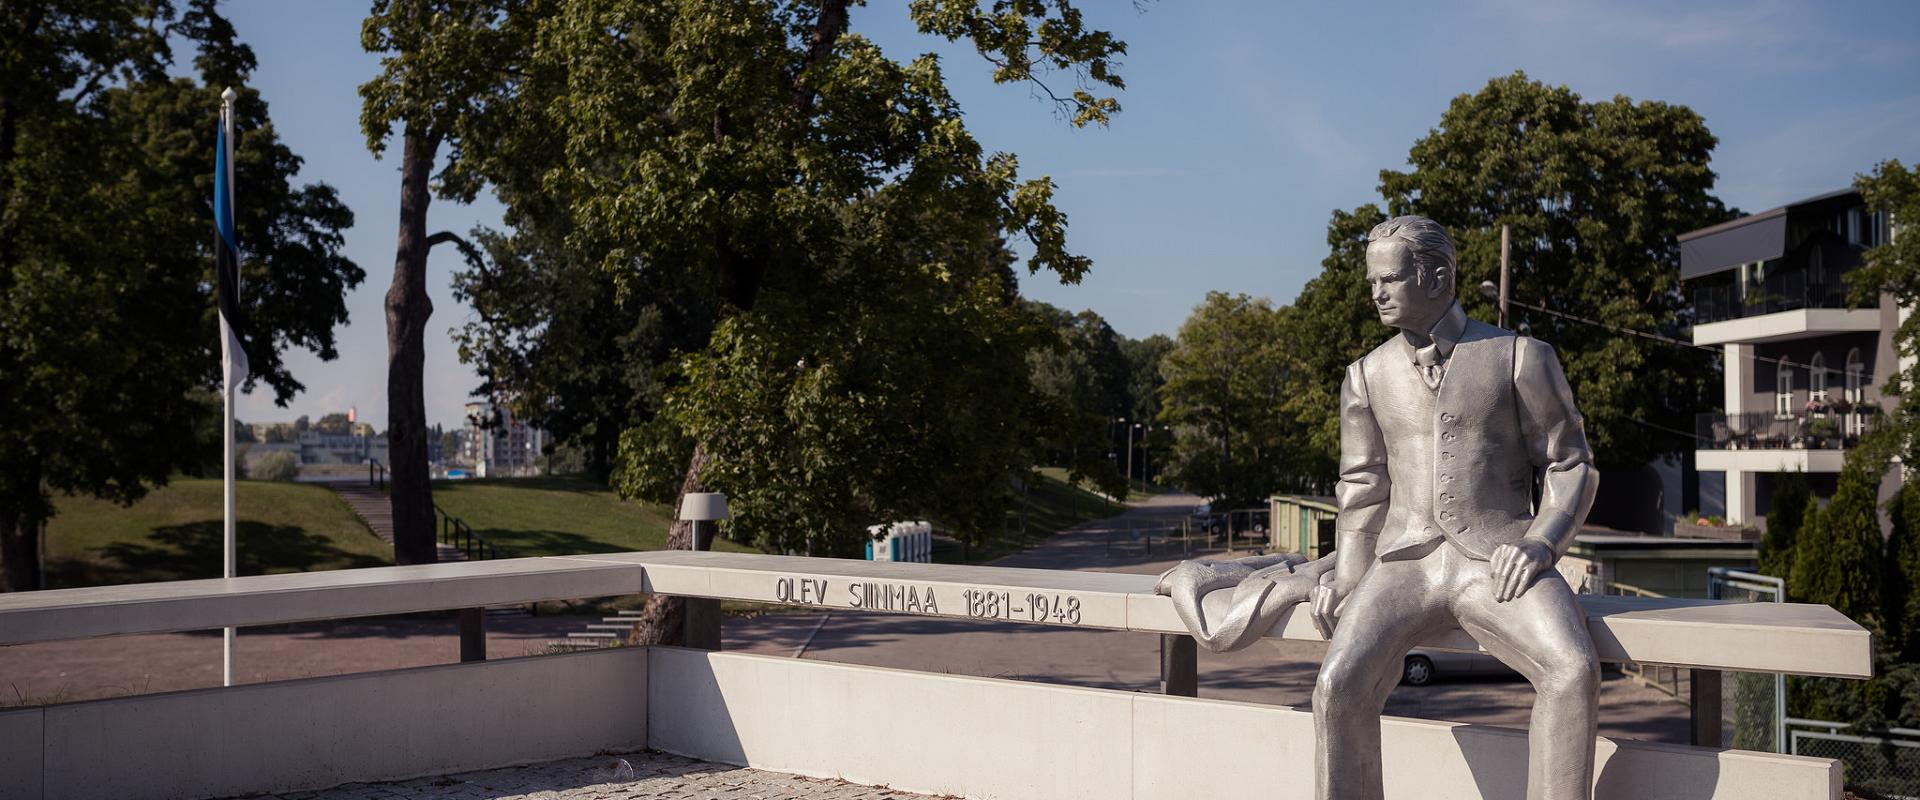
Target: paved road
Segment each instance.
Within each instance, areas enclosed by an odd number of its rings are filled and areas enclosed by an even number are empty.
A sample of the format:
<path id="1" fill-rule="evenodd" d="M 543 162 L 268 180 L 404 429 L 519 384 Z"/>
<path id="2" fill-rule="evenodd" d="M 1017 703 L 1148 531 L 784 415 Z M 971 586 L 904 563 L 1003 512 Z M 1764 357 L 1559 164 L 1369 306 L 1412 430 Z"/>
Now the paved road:
<path id="1" fill-rule="evenodd" d="M 839 611 L 826 614 L 774 614 L 727 621 L 723 646 L 730 650 L 927 671 L 1061 683 L 1144 692 L 1159 690 L 1159 636 L 1151 634 Z M 1123 516 L 1089 523 L 1056 536 L 1039 546 L 995 561 L 994 565 L 1158 574 L 1184 556 L 1166 553 L 1159 541 L 1149 555 L 1142 544 L 1128 544 L 1130 531 L 1150 526 L 1154 519 L 1187 511 L 1201 500 L 1189 494 L 1163 494 L 1135 504 Z M 1200 697 L 1307 707 L 1325 644 L 1265 639 L 1242 651 L 1227 654 L 1199 653 Z M 1387 714 L 1526 728 L 1534 693 L 1523 679 L 1450 680 L 1425 687 L 1399 686 L 1387 702 Z M 1683 743 L 1687 741 L 1688 707 L 1608 669 L 1601 693 L 1601 734 L 1618 737 Z"/>

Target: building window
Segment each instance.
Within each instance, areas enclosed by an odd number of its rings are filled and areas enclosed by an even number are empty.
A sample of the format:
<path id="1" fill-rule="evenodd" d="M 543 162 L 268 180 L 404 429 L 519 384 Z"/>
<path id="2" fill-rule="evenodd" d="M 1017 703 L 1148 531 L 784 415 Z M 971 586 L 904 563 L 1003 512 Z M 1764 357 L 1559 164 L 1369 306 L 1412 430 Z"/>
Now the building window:
<path id="1" fill-rule="evenodd" d="M 1846 430 L 1850 435 L 1858 436 L 1864 432 L 1865 422 L 1861 407 L 1864 403 L 1864 388 L 1866 381 L 1866 368 L 1859 348 L 1852 348 L 1847 355 L 1844 376 L 1844 399 L 1850 404 L 1852 413 L 1848 415 Z"/>
<path id="2" fill-rule="evenodd" d="M 1815 353 L 1811 361 L 1810 370 L 1810 399 L 1824 405 L 1828 400 L 1828 371 L 1826 367 L 1823 353 Z"/>
<path id="3" fill-rule="evenodd" d="M 1793 403 L 1793 378 L 1791 368 L 1785 364 L 1779 364 L 1776 370 L 1776 386 L 1775 409 L 1776 416 L 1780 418 L 1789 418 L 1793 416 L 1795 411 Z"/>

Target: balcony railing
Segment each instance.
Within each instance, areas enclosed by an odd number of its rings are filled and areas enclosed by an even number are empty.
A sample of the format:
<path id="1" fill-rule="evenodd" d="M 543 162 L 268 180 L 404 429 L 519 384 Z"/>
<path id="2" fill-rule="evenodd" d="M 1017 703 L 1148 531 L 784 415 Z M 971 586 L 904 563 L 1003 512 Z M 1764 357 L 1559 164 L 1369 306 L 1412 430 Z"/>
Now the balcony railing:
<path id="1" fill-rule="evenodd" d="M 1868 405 L 1844 411 L 1835 410 L 1781 414 L 1770 412 L 1750 412 L 1735 414 L 1702 413 L 1697 416 L 1696 433 L 1699 449 L 1731 450 L 1794 449 L 1838 450 L 1856 445 L 1860 437 L 1877 430 L 1883 419 L 1880 407 Z"/>
<path id="2" fill-rule="evenodd" d="M 1731 285 L 1698 287 L 1694 292 L 1696 323 L 1702 324 L 1800 309 L 1847 308 L 1847 290 L 1843 277 L 1848 270 L 1827 269 L 1817 275 L 1804 268 L 1771 273 L 1758 285 Z"/>

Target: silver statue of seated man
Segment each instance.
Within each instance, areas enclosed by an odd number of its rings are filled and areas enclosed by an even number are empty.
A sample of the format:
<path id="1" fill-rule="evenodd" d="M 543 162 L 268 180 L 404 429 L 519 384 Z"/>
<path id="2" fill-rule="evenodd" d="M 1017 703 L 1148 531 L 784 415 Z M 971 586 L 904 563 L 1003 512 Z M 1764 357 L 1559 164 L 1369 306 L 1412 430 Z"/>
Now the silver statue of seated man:
<path id="1" fill-rule="evenodd" d="M 1595 650 L 1573 592 L 1553 565 L 1566 552 L 1592 503 L 1598 480 L 1572 393 L 1553 349 L 1542 342 L 1469 319 L 1455 300 L 1456 255 L 1451 238 L 1437 222 L 1403 215 L 1376 226 L 1367 238 L 1367 276 L 1376 310 L 1397 334 L 1347 368 L 1341 392 L 1336 554 L 1310 563 L 1294 555 L 1226 562 L 1187 562 L 1163 576 L 1158 589 L 1171 597 L 1195 639 L 1213 651 L 1235 650 L 1261 637 L 1294 605 L 1307 601 L 1313 620 L 1331 640 L 1314 689 L 1317 797 L 1327 800 L 1382 799 L 1381 712 L 1411 646 L 1456 626 L 1532 682 L 1538 696 L 1530 719 L 1529 800 L 1591 799 L 1599 674 Z"/>

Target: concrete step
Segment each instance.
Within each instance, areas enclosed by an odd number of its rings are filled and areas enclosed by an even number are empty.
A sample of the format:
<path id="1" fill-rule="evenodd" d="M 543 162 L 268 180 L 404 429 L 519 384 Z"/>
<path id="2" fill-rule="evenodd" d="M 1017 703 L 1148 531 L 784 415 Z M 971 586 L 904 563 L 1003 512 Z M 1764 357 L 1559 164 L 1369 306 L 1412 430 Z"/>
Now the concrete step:
<path id="1" fill-rule="evenodd" d="M 570 632 L 566 635 L 569 639 L 588 640 L 598 639 L 611 640 L 620 638 L 619 634 L 608 632 Z"/>

